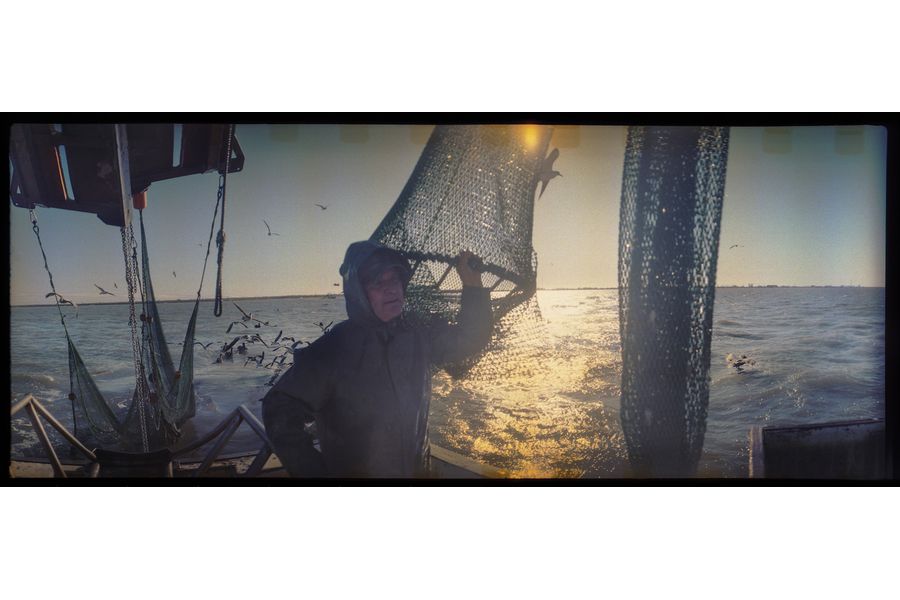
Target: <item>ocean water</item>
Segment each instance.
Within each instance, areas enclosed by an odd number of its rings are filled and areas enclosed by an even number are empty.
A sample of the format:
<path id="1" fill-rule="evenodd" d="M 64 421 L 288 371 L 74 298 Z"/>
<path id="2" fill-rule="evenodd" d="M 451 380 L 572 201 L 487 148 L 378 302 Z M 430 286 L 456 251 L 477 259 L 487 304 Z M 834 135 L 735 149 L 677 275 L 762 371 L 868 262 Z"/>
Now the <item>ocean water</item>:
<path id="1" fill-rule="evenodd" d="M 697 478 L 739 478 L 749 476 L 749 427 L 885 417 L 885 294 L 883 288 L 721 288 L 716 291 L 707 427 Z M 539 290 L 538 300 L 546 325 L 547 344 L 536 375 L 500 378 L 487 382 L 453 380 L 442 371 L 434 375 L 430 426 L 431 442 L 509 472 L 513 477 L 612 478 L 627 476 L 627 455 L 619 417 L 621 364 L 616 290 Z M 211 300 L 202 302 L 196 340 L 209 346 L 195 348 L 195 387 L 199 412 L 184 429 L 183 445 L 207 433 L 241 403 L 260 419 L 260 402 L 279 366 L 268 364 L 282 352 L 249 342 L 246 357 L 235 353 L 232 361 L 216 362 L 221 346 L 238 335 L 258 334 L 269 343 L 279 335 L 312 342 L 328 325 L 346 318 L 342 296 L 241 299 L 237 304 L 270 326 L 226 329 L 241 313 L 227 300 L 222 318 L 213 317 Z M 11 403 L 31 393 L 71 432 L 73 428 L 73 410 L 69 398 L 66 343 L 56 308 L 52 305 L 10 308 Z M 124 407 L 135 384 L 127 304 L 80 305 L 77 319 L 71 307 L 63 307 L 69 332 L 108 401 Z M 192 302 L 170 302 L 159 305 L 166 335 L 177 361 Z M 44 456 L 23 410 L 11 420 L 11 455 Z M 245 424 L 235 434 L 224 453 L 259 450 L 259 440 Z M 61 457 L 69 458 L 67 444 L 50 427 L 46 428 Z M 751 357 L 755 363 L 739 371 L 728 361 L 729 355 Z M 87 433 L 81 415 L 75 414 L 80 438 Z M 262 365 L 245 359 L 266 352 Z M 209 445 L 192 456 L 204 457 Z"/>

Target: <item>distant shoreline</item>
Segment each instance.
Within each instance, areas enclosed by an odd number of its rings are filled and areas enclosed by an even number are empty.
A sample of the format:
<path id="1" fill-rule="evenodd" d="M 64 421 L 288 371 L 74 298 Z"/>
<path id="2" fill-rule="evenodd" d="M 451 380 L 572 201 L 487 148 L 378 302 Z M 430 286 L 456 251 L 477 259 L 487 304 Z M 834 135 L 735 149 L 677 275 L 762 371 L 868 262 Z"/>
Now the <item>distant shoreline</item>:
<path id="1" fill-rule="evenodd" d="M 885 286 L 858 286 L 829 285 L 819 286 L 755 285 L 753 286 L 716 286 L 716 289 L 848 289 L 885 289 Z M 342 291 L 334 294 L 311 294 L 268 296 L 259 296 L 228 298 L 227 300 L 243 301 L 252 300 L 265 300 L 299 298 L 310 298 L 333 299 L 343 296 Z M 591 291 L 616 290 L 616 287 L 573 287 L 569 288 L 537 288 L 537 291 Z M 128 301 L 114 301 L 110 302 L 78 302 L 78 306 L 101 305 L 127 305 Z M 191 303 L 196 299 L 181 299 L 161 300 L 157 299 L 157 303 Z M 56 304 L 11 304 L 10 307 L 52 307 Z M 202 298 L 200 303 L 213 302 L 214 298 Z"/>
<path id="2" fill-rule="evenodd" d="M 337 299 L 337 296 L 343 296 L 343 292 L 336 294 L 318 294 L 296 295 L 242 297 L 228 298 L 226 300 L 242 301 L 251 300 L 270 300 L 275 299 L 308 298 Z M 103 305 L 128 305 L 129 301 L 110 301 L 106 302 L 77 302 L 78 306 Z M 170 299 L 166 300 L 156 299 L 157 304 L 172 303 L 192 303 L 196 301 L 196 297 L 189 299 Z M 55 306 L 55 304 L 16 304 L 10 306 L 20 306 L 24 307 L 29 306 Z M 201 298 L 200 303 L 213 302 L 215 298 Z M 134 304 L 139 304 L 140 300 L 136 299 Z"/>

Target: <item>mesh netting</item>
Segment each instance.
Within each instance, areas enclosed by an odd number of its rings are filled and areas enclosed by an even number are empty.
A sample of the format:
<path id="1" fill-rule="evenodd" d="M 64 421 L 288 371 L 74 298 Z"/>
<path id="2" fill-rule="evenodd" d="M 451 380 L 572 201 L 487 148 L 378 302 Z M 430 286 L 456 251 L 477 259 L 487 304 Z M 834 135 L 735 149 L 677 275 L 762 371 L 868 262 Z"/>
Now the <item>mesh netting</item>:
<path id="1" fill-rule="evenodd" d="M 196 414 L 195 395 L 193 387 L 193 349 L 197 317 L 199 310 L 199 295 L 196 301 L 183 341 L 181 360 L 177 369 L 168 349 L 150 275 L 149 255 L 141 216 L 142 250 L 142 268 L 144 287 L 144 295 L 149 321 L 144 317 L 145 324 L 142 328 L 143 365 L 149 368 L 149 381 L 152 389 L 151 402 L 158 403 L 156 407 L 161 414 L 164 421 L 175 428 Z"/>
<path id="2" fill-rule="evenodd" d="M 692 477 L 699 461 L 705 431 L 709 392 L 709 368 L 716 267 L 728 148 L 728 128 L 713 127 L 683 128 L 632 127 L 629 131 L 624 167 L 621 203 L 619 253 L 619 289 L 620 329 L 623 360 L 621 418 L 631 466 L 637 476 L 670 477 Z"/>
<path id="3" fill-rule="evenodd" d="M 66 330 L 69 351 L 70 383 L 71 389 L 93 436 L 106 448 L 134 452 L 155 450 L 171 444 L 179 434 L 178 427 L 195 414 L 195 397 L 192 383 L 194 334 L 199 306 L 199 296 L 196 303 L 185 335 L 181 360 L 177 369 L 169 353 L 150 279 L 149 258 L 142 222 L 142 263 L 145 311 L 141 316 L 141 330 L 137 384 L 125 415 L 119 417 L 100 391 Z M 131 284 L 136 258 L 127 257 L 128 279 Z"/>
<path id="4" fill-rule="evenodd" d="M 67 332 L 67 340 L 69 359 L 70 389 L 81 409 L 82 416 L 87 422 L 91 433 L 102 445 L 110 447 L 141 447 L 142 439 L 139 418 L 138 402 L 133 400 L 129 405 L 126 415 L 120 419 L 103 397 Z"/>
<path id="5" fill-rule="evenodd" d="M 413 266 L 413 276 L 407 292 L 408 318 L 455 320 L 462 285 L 454 266 L 459 250 L 471 250 L 484 261 L 483 286 L 491 288 L 494 328 L 493 340 L 487 350 L 463 363 L 444 367 L 453 377 L 495 378 L 532 372 L 537 363 L 528 357 L 544 348 L 547 338 L 535 295 L 537 262 L 532 246 L 533 207 L 540 168 L 546 154 L 552 132 L 551 127 L 517 126 L 436 126 L 403 192 L 370 239 L 402 251 Z"/>

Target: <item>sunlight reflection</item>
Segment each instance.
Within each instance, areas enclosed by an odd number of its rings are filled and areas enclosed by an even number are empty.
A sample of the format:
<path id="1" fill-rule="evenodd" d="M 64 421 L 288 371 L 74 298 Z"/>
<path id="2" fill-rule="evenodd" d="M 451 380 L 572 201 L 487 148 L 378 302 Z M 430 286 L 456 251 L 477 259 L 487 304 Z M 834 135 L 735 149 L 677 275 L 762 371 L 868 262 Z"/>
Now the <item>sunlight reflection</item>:
<path id="1" fill-rule="evenodd" d="M 443 373 L 436 374 L 431 418 L 433 442 L 509 472 L 516 478 L 563 478 L 620 476 L 625 455 L 624 441 L 618 419 L 620 367 L 610 353 L 586 353 L 574 356 L 567 352 L 565 359 L 546 354 L 533 364 L 542 366 L 538 376 L 535 369 L 513 369 L 509 377 L 488 381 L 454 381 Z M 481 418 L 466 418 L 473 413 Z"/>

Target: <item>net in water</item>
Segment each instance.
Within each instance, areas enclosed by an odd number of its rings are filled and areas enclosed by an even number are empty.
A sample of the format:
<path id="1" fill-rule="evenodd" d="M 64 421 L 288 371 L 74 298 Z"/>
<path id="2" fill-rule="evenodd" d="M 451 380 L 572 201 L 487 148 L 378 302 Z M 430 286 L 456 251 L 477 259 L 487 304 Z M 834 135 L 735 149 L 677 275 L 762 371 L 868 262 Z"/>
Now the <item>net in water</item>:
<path id="1" fill-rule="evenodd" d="M 532 245 L 533 211 L 540 171 L 552 134 L 552 128 L 525 125 L 477 126 L 436 126 L 399 198 L 370 238 L 402 252 L 409 260 L 414 272 L 407 293 L 408 318 L 425 320 L 438 319 L 454 321 L 462 286 L 453 264 L 460 250 L 471 250 L 484 261 L 483 284 L 491 289 L 495 333 L 488 349 L 460 364 L 444 367 L 454 377 L 493 379 L 532 372 L 536 363 L 527 356 L 543 349 L 547 339 L 536 298 L 537 258 Z"/>
<path id="2" fill-rule="evenodd" d="M 152 286 L 146 236 L 141 221 L 144 312 L 140 317 L 141 325 L 139 360 L 136 366 L 136 387 L 124 416 L 117 416 L 113 403 L 104 398 L 67 331 L 71 391 L 93 436 L 105 448 L 131 452 L 150 451 L 170 445 L 179 436 L 179 427 L 196 413 L 193 383 L 193 350 L 195 329 L 199 306 L 199 296 L 195 304 L 183 342 L 182 356 L 177 367 L 170 355 Z M 128 280 L 136 279 L 136 258 L 126 257 Z M 132 305 L 132 323 L 137 327 Z"/>
<path id="3" fill-rule="evenodd" d="M 691 477 L 695 472 L 702 450 L 709 396 L 709 369 L 716 268 L 728 149 L 728 128 L 719 127 L 630 127 L 628 135 L 621 200 L 619 252 L 619 304 L 623 370 L 622 379 L 621 420 L 631 465 L 637 476 L 668 477 Z"/>

